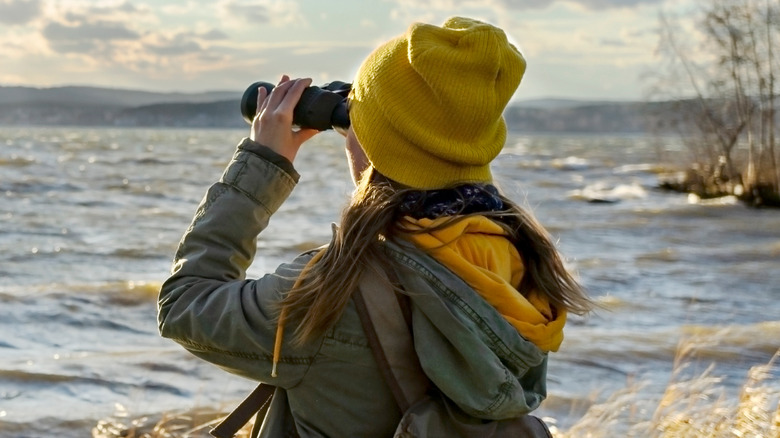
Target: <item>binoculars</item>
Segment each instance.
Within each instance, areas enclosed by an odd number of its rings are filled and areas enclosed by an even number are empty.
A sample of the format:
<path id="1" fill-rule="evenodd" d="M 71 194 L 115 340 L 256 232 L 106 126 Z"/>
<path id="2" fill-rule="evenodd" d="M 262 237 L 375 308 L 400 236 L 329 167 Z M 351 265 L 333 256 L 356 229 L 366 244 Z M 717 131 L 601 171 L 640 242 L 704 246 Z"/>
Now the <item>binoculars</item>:
<path id="1" fill-rule="evenodd" d="M 347 107 L 347 97 L 351 89 L 351 84 L 335 80 L 320 87 L 312 86 L 306 88 L 294 110 L 293 117 L 293 123 L 302 128 L 310 128 L 322 131 L 334 128 L 338 130 L 345 130 L 349 128 L 350 122 Z M 257 111 L 257 100 L 259 87 L 264 87 L 269 94 L 275 86 L 267 82 L 255 82 L 248 87 L 242 96 L 240 110 L 245 121 L 251 125 Z"/>

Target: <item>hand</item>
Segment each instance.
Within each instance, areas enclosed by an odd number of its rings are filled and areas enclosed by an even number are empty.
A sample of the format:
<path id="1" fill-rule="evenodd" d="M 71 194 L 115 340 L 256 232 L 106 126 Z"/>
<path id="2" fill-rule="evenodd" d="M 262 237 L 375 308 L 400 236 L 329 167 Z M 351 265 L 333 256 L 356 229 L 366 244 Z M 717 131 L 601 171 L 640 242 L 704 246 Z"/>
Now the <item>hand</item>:
<path id="1" fill-rule="evenodd" d="M 258 91 L 257 106 L 258 110 L 252 124 L 250 135 L 250 139 L 267 147 L 286 158 L 292 163 L 301 146 L 304 142 L 316 135 L 319 131 L 315 129 L 305 129 L 293 130 L 293 111 L 305 88 L 311 85 L 312 80 L 308 78 L 291 80 L 288 76 L 284 75 L 277 86 L 269 94 L 264 87 L 260 87 Z"/>

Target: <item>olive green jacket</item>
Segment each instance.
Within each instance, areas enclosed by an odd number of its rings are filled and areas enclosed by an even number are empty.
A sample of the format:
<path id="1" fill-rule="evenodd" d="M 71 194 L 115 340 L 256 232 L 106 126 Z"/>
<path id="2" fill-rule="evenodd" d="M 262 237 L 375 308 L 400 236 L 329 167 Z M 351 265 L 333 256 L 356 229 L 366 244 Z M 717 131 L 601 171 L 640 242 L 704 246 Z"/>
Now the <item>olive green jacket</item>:
<path id="1" fill-rule="evenodd" d="M 163 284 L 159 297 L 159 329 L 162 336 L 173 339 L 195 355 L 227 371 L 283 388 L 288 402 L 298 431 L 302 437 L 367 437 L 390 436 L 401 415 L 373 357 L 353 303 L 349 304 L 337 324 L 318 340 L 299 346 L 284 342 L 277 377 L 270 377 L 276 326 L 276 305 L 315 252 L 306 253 L 259 279 L 245 279 L 245 274 L 255 255 L 258 235 L 265 229 L 271 216 L 292 192 L 298 177 L 290 162 L 257 143 L 244 138 L 219 182 L 209 188 L 178 248 L 170 277 Z M 546 354 L 524 338 L 469 286 L 434 259 L 405 242 L 388 242 L 385 249 L 390 260 L 397 261 L 399 280 L 411 297 L 414 344 L 424 370 L 434 384 L 469 414 L 488 419 L 510 418 L 533 411 L 546 396 Z M 271 406 L 271 416 L 280 408 Z"/>

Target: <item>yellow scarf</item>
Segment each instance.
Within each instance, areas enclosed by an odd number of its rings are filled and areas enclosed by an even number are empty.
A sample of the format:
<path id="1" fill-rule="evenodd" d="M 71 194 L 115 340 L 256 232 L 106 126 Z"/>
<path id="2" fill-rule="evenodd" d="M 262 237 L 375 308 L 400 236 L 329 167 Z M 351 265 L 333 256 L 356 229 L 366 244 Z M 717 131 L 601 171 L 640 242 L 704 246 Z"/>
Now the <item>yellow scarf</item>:
<path id="1" fill-rule="evenodd" d="M 544 351 L 557 351 L 563 339 L 563 329 L 566 319 L 565 309 L 558 309 L 556 313 L 546 298 L 535 291 L 530 291 L 524 295 L 516 290 L 524 274 L 525 269 L 519 254 L 505 232 L 498 224 L 483 216 L 471 216 L 441 229 L 422 233 L 407 233 L 404 237 L 429 254 L 460 277 L 499 312 L 525 338 Z M 411 230 L 424 230 L 437 226 L 449 218 L 415 220 L 406 216 L 404 226 Z"/>

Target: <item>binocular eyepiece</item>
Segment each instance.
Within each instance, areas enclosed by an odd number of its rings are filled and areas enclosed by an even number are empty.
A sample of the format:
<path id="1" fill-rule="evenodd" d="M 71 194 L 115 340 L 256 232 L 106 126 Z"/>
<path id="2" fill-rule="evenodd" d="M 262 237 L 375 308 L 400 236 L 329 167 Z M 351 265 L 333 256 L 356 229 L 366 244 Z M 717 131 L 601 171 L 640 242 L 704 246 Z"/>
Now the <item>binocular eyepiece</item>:
<path id="1" fill-rule="evenodd" d="M 338 81 L 334 81 L 326 84 L 321 87 L 311 86 L 306 88 L 294 110 L 293 117 L 293 123 L 302 128 L 313 128 L 321 131 L 333 128 L 344 130 L 349 129 L 350 123 L 347 107 L 347 97 L 351 89 L 351 84 Z M 247 88 L 242 97 L 240 110 L 245 121 L 251 125 L 257 111 L 257 100 L 259 87 L 264 87 L 270 95 L 275 85 L 265 82 L 255 82 Z"/>

